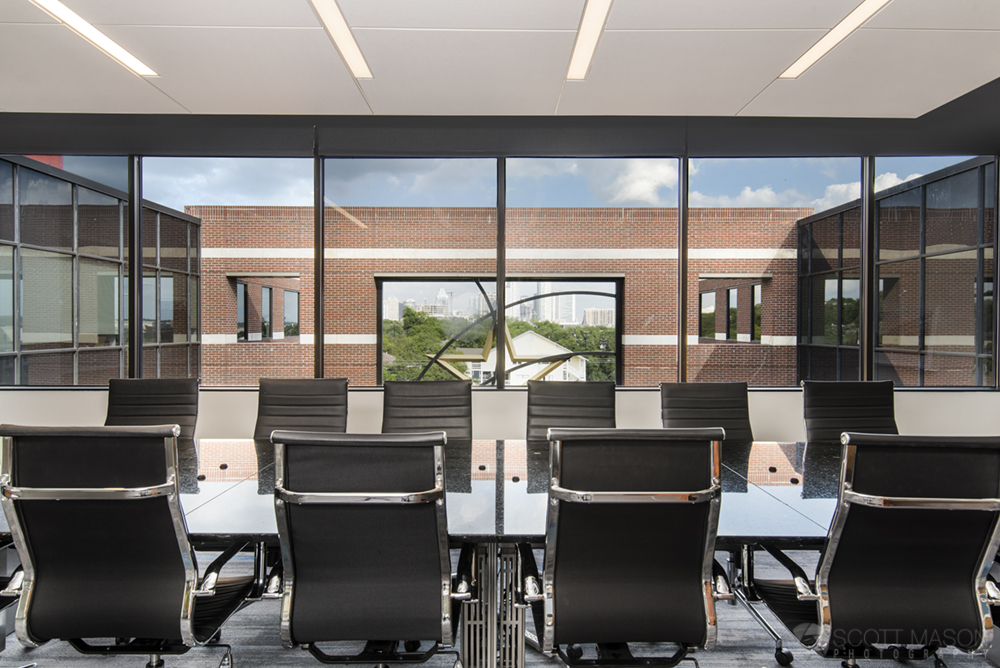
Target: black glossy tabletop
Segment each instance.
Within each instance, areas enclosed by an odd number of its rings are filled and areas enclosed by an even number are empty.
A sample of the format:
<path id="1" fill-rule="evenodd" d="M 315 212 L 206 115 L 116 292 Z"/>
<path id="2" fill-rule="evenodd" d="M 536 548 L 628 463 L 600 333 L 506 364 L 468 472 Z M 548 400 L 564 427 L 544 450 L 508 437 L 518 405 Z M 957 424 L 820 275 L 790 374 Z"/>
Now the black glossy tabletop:
<path id="1" fill-rule="evenodd" d="M 840 455 L 839 448 L 807 451 L 802 444 L 758 442 L 749 447 L 723 443 L 722 482 L 723 488 L 718 544 L 720 549 L 765 540 L 779 545 L 814 547 L 821 544 L 836 505 Z M 446 498 L 449 533 L 457 540 L 541 541 L 545 532 L 549 458 L 547 442 L 477 440 L 449 443 L 446 447 Z M 199 440 L 196 456 L 189 453 L 182 465 L 182 503 L 190 533 L 202 544 L 211 544 L 212 535 L 227 539 L 237 535 L 270 537 L 277 535 L 273 504 L 274 465 L 271 444 L 242 440 Z"/>

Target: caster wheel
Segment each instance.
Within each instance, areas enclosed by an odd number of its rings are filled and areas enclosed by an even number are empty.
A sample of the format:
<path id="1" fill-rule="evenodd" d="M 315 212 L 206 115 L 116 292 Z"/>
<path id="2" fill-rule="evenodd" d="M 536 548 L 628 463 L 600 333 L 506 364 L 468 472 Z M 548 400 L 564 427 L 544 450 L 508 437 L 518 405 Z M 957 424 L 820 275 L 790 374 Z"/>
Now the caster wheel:
<path id="1" fill-rule="evenodd" d="M 573 644 L 567 646 L 566 655 L 571 659 L 575 661 L 581 659 L 583 655 L 583 650 L 579 645 Z"/>
<path id="2" fill-rule="evenodd" d="M 775 651 L 775 661 L 781 666 L 788 666 L 792 664 L 794 657 L 791 651 L 782 648 Z"/>
<path id="3" fill-rule="evenodd" d="M 420 641 L 412 640 L 408 640 L 404 642 L 404 650 L 407 652 L 415 652 L 419 649 L 420 645 Z"/>
<path id="4" fill-rule="evenodd" d="M 209 644 L 218 644 L 221 640 L 221 629 L 219 629 L 208 641 Z"/>

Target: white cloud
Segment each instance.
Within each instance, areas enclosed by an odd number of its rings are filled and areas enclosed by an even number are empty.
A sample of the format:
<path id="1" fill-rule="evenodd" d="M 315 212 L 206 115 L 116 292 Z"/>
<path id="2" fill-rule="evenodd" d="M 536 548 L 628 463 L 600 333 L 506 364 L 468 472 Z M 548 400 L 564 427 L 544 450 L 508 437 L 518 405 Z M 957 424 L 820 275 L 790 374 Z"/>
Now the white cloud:
<path id="1" fill-rule="evenodd" d="M 689 199 L 691 206 L 698 207 L 787 207 L 808 206 L 808 204 L 803 204 L 804 196 L 794 189 L 777 192 L 769 185 L 756 189 L 747 186 L 735 197 L 730 197 L 726 195 L 715 196 L 705 195 L 697 191 L 690 192 Z"/>
<path id="2" fill-rule="evenodd" d="M 676 205 L 676 195 L 665 201 L 661 194 L 661 189 L 676 189 L 678 181 L 677 162 L 673 160 L 651 159 L 635 159 L 624 161 L 624 169 L 605 190 L 610 190 L 610 196 L 607 201 L 613 204 L 626 204 L 643 203 L 651 206 Z"/>
<path id="3" fill-rule="evenodd" d="M 804 204 L 806 206 L 811 206 L 818 212 L 823 211 L 860 198 L 861 194 L 861 184 L 859 180 L 851 183 L 835 184 L 827 186 L 823 197 Z M 922 174 L 911 174 L 904 178 L 900 178 L 896 173 L 888 172 L 876 175 L 875 184 L 875 191 L 878 192 L 915 179 L 919 178 Z"/>

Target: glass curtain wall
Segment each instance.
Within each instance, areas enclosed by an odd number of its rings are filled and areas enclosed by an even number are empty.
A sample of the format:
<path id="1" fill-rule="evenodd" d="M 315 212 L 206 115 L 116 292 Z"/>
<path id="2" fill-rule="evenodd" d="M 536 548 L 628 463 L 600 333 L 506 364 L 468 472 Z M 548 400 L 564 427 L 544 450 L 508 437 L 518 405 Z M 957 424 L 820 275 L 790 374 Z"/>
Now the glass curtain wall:
<path id="1" fill-rule="evenodd" d="M 573 159 L 511 158 L 506 160 L 506 270 L 509 283 L 506 316 L 514 342 L 510 381 L 515 386 L 535 377 L 559 380 L 615 380 L 624 386 L 650 386 L 677 379 L 676 314 L 678 159 Z M 547 359 L 544 363 L 531 362 L 533 356 Z"/>
<path id="2" fill-rule="evenodd" d="M 494 159 L 326 159 L 324 165 L 325 293 L 324 376 L 348 378 L 353 386 L 375 385 L 386 379 L 423 380 L 470 378 L 479 383 L 494 380 L 489 355 L 495 359 L 496 336 L 493 313 L 496 307 L 497 163 Z"/>
<path id="3" fill-rule="evenodd" d="M 844 339 L 857 341 L 856 294 L 854 315 L 838 321 L 842 285 L 856 284 L 859 258 L 856 221 L 843 226 L 838 216 L 816 227 L 816 244 L 800 246 L 796 222 L 816 212 L 860 196 L 860 159 L 800 158 L 792 159 L 703 159 L 691 161 L 689 186 L 688 315 L 688 382 L 744 381 L 753 386 L 796 386 L 801 366 L 830 367 L 834 379 L 841 369 L 845 378 L 858 378 L 858 350 L 838 358 L 838 345 Z M 799 332 L 812 313 L 808 308 L 796 314 L 796 290 L 809 294 L 815 284 L 824 307 L 817 310 L 816 317 L 833 319 L 820 325 L 814 358 L 797 359 L 796 344 L 800 336 L 809 336 L 809 329 Z M 797 286 L 796 260 L 807 263 L 803 276 L 817 275 Z M 842 228 L 853 252 L 837 254 Z"/>
<path id="4" fill-rule="evenodd" d="M 992 359 L 994 332 L 993 296 L 996 177 L 993 158 L 976 158 L 941 167 L 942 161 L 954 163 L 958 158 L 880 158 L 876 163 L 876 277 L 878 293 L 878 328 L 875 346 L 875 379 L 892 380 L 898 386 L 990 386 L 995 383 Z M 859 256 L 860 203 L 856 201 L 806 217 L 799 225 L 800 319 L 800 371 L 803 378 L 819 380 L 847 380 L 856 378 L 853 361 L 858 355 L 858 310 L 860 290 L 855 258 Z M 937 170 L 923 176 L 918 170 L 930 166 Z M 843 365 L 843 359 L 853 360 L 850 370 Z"/>
<path id="5" fill-rule="evenodd" d="M 123 257 L 123 235 L 128 193 L 104 184 L 128 179 L 123 158 L 34 156 L 38 158 L 0 158 L 0 385 L 99 385 L 123 375 L 125 323 L 123 315 L 125 267 Z M 87 179 L 66 169 L 71 166 L 101 180 Z M 105 166 L 103 173 L 82 169 L 95 163 Z"/>
<path id="6" fill-rule="evenodd" d="M 205 386 L 256 386 L 260 377 L 313 377 L 312 297 L 313 293 L 313 160 L 301 159 L 147 158 L 143 159 L 143 191 L 145 199 L 165 204 L 201 221 L 201 226 L 180 226 L 177 216 L 159 212 L 144 219 L 144 286 L 155 298 L 144 314 L 144 376 L 158 365 L 161 377 L 198 373 Z M 302 295 L 301 323 L 296 323 L 296 336 L 285 337 L 286 293 L 298 305 Z M 159 256 L 154 255 L 149 241 L 160 239 Z M 185 234 L 191 235 L 186 246 L 182 243 Z"/>
<path id="7" fill-rule="evenodd" d="M 990 386 L 994 384 L 993 353 L 994 327 L 993 303 L 996 176 L 994 161 L 975 158 L 884 190 L 877 195 L 878 244 L 879 324 L 876 353 L 876 379 L 893 380 L 897 386 Z"/>

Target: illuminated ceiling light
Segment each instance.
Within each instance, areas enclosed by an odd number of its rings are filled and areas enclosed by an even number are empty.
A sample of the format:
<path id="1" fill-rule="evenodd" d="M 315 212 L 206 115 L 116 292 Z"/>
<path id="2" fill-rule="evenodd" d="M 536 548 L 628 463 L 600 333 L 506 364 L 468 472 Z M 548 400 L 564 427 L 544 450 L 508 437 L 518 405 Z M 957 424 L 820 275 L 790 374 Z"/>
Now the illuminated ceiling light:
<path id="1" fill-rule="evenodd" d="M 309 0 L 314 10 L 351 73 L 357 79 L 372 79 L 373 76 L 355 39 L 340 9 L 335 0 Z"/>
<path id="2" fill-rule="evenodd" d="M 587 0 L 581 20 L 576 39 L 567 75 L 567 80 L 585 80 L 591 66 L 592 60 L 609 15 L 614 0 Z"/>
<path id="3" fill-rule="evenodd" d="M 125 67 L 137 75 L 144 77 L 157 77 L 157 73 L 63 4 L 58 0 L 30 0 L 36 5 L 61 22 Z"/>
<path id="4" fill-rule="evenodd" d="M 884 7 L 892 0 L 865 0 L 858 7 L 832 29 L 783 73 L 778 78 L 793 79 L 797 78 Z"/>

